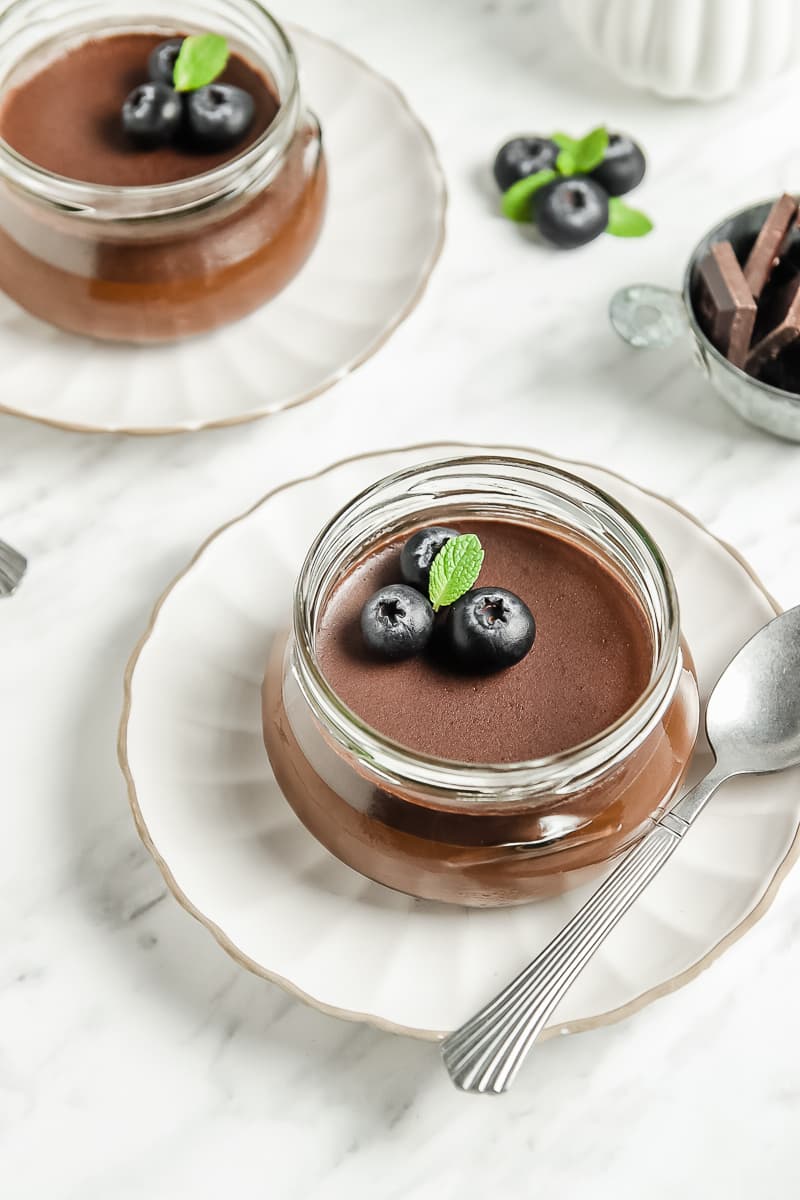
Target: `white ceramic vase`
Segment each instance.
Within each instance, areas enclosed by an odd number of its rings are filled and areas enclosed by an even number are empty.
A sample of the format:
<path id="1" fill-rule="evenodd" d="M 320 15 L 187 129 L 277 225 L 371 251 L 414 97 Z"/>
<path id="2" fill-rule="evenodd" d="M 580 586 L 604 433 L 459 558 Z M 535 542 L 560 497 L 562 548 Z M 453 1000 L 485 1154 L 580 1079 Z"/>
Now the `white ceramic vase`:
<path id="1" fill-rule="evenodd" d="M 765 81 L 800 62 L 800 0 L 560 0 L 563 16 L 585 50 L 619 78 L 632 86 L 649 88 L 667 97 L 715 100 Z"/>

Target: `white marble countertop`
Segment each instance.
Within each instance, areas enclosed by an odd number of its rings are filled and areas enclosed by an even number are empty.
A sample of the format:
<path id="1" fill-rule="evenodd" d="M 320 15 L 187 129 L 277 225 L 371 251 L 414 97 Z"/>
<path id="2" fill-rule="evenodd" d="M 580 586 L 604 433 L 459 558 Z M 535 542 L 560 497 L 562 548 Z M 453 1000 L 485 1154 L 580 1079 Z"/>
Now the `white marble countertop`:
<path id="1" fill-rule="evenodd" d="M 258 424 L 185 437 L 135 439 L 79 436 L 0 416 L 0 534 L 30 555 L 31 571 L 18 597 L 0 604 L 0 774 L 3 811 L 0 868 L 0 1189 L 7 1200 L 113 1200 L 252 1195 L 285 1200 L 330 1197 L 639 1197 L 775 1198 L 796 1193 L 800 1096 L 795 985 L 800 985 L 800 871 L 793 872 L 767 917 L 698 981 L 620 1025 L 542 1045 L 508 1098 L 492 1101 L 461 1096 L 446 1081 L 434 1048 L 325 1018 L 237 968 L 169 895 L 134 830 L 114 752 L 123 667 L 154 600 L 208 532 L 279 482 L 355 451 L 442 437 L 518 442 L 602 463 L 676 499 L 743 552 L 781 603 L 800 602 L 798 450 L 742 425 L 710 392 L 682 349 L 635 355 L 612 336 L 603 314 L 611 290 L 635 279 L 674 285 L 693 242 L 723 213 L 798 183 L 797 78 L 780 79 L 749 98 L 711 107 L 665 103 L 620 88 L 579 56 L 548 5 L 515 0 L 383 3 L 296 0 L 279 5 L 281 14 L 339 40 L 397 81 L 433 132 L 452 191 L 447 246 L 429 291 L 413 316 L 376 358 L 320 401 Z M 657 232 L 641 242 L 601 241 L 575 255 L 548 254 L 494 215 L 484 184 L 486 160 L 508 133 L 523 129 L 585 129 L 601 120 L 634 132 L 650 151 L 651 171 L 637 198 L 657 221 Z"/>

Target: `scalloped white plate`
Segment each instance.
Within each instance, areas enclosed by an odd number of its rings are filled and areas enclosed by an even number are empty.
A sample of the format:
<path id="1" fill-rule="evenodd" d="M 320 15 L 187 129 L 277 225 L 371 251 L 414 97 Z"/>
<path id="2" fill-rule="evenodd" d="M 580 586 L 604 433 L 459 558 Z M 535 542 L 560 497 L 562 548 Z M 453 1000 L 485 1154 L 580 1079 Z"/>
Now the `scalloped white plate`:
<path id="1" fill-rule="evenodd" d="M 360 457 L 279 490 L 213 536 L 164 596 L 128 668 L 119 753 L 138 827 L 178 900 L 206 925 L 236 961 L 329 1012 L 418 1037 L 435 1037 L 457 1026 L 535 954 L 581 902 L 584 892 L 513 909 L 469 910 L 413 900 L 365 879 L 330 856 L 301 825 L 277 788 L 263 747 L 260 725 L 260 685 L 271 639 L 288 624 L 291 589 L 306 547 L 328 517 L 368 484 L 399 467 L 457 453 L 464 447 L 435 445 Z M 571 1031 L 614 1020 L 689 980 L 749 927 L 767 904 L 794 856 L 800 818 L 797 773 L 727 784 L 650 889 L 620 924 L 562 1003 L 550 1031 Z M 597 467 L 564 464 L 612 493 L 639 516 L 663 548 L 677 578 L 685 632 L 695 657 L 704 698 L 732 654 L 778 610 L 743 561 L 678 508 Z M 695 775 L 707 765 L 707 753 L 698 752 Z M 470 447 L 480 453 L 497 452 L 498 447 Z"/>
<path id="2" fill-rule="evenodd" d="M 320 239 L 302 271 L 278 297 L 250 316 L 211 334 L 166 346 L 109 344 L 64 333 L 33 318 L 0 293 L 0 411 L 83 432 L 173 433 L 234 424 L 260 418 L 318 396 L 372 355 L 412 310 L 423 291 L 443 244 L 446 192 L 443 177 L 430 137 L 395 86 L 345 50 L 304 30 L 289 27 L 300 65 L 304 96 L 321 121 L 329 171 L 328 206 Z"/>

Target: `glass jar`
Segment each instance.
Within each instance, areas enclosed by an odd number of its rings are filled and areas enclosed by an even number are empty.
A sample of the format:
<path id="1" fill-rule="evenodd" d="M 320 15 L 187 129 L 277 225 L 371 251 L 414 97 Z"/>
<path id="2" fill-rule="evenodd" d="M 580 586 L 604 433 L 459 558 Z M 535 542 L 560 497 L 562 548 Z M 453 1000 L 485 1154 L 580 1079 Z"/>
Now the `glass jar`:
<path id="1" fill-rule="evenodd" d="M 227 36 L 231 47 L 272 81 L 280 101 L 278 113 L 265 133 L 236 157 L 214 169 L 188 179 L 156 186 L 120 187 L 83 183 L 53 174 L 26 160 L 0 138 L 0 288 L 29 312 L 62 328 L 99 338 L 141 342 L 168 341 L 209 330 L 249 313 L 280 291 L 297 272 L 316 242 L 325 206 L 326 178 L 319 125 L 303 107 L 294 53 L 285 32 L 256 0 L 151 0 L 140 10 L 134 0 L 16 0 L 0 17 L 0 92 L 36 66 L 80 41 L 112 33 L 141 32 L 171 35 L 211 30 Z"/>
<path id="2" fill-rule="evenodd" d="M 366 876 L 418 897 L 480 906 L 511 904 L 554 894 L 582 881 L 642 836 L 674 797 L 687 769 L 698 729 L 698 693 L 692 663 L 680 634 L 678 600 L 670 570 L 647 531 L 613 499 L 581 479 L 551 467 L 512 458 L 476 457 L 439 462 L 402 471 L 369 488 L 330 521 L 310 548 L 296 586 L 291 636 L 274 649 L 263 687 L 264 739 L 278 783 L 301 820 L 332 853 Z M 645 612 L 653 639 L 650 683 L 637 702 L 615 725 L 579 746 L 553 756 L 525 762 L 478 765 L 425 757 L 384 737 L 349 710 L 328 685 L 315 656 L 315 634 L 331 588 L 370 548 L 427 524 L 450 525 L 473 517 L 499 517 L 549 531 L 588 551 L 629 588 Z"/>

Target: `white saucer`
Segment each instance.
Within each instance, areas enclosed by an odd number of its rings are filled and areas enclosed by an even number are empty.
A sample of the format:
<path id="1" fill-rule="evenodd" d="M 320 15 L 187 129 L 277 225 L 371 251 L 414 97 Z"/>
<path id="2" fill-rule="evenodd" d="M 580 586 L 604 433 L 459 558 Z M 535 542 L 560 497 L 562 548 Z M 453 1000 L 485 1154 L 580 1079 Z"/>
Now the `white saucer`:
<path id="1" fill-rule="evenodd" d="M 190 431 L 254 420 L 317 396 L 371 356 L 417 304 L 443 244 L 446 195 L 442 172 L 429 136 L 394 85 L 341 48 L 306 31 L 294 28 L 290 32 L 298 55 L 305 98 L 320 120 L 329 168 L 329 199 L 322 234 L 307 264 L 282 294 L 250 317 L 211 334 L 169 346 L 141 347 L 104 343 L 64 333 L 29 316 L 0 292 L 0 410 L 65 428 L 91 432 L 164 433 Z"/>
<path id="2" fill-rule="evenodd" d="M 301 825 L 277 789 L 261 739 L 259 689 L 271 639 L 287 625 L 293 582 L 306 548 L 326 519 L 369 483 L 402 466 L 459 453 L 463 447 L 437 445 L 361 457 L 281 489 L 213 536 L 165 595 L 129 665 L 119 753 L 139 830 L 179 901 L 205 924 L 238 962 L 328 1012 L 418 1037 L 436 1037 L 460 1024 L 535 954 L 582 901 L 582 892 L 514 909 L 469 910 L 417 901 L 369 882 L 330 856 Z M 611 936 L 559 1008 L 551 1031 L 574 1031 L 617 1019 L 693 978 L 761 915 L 798 849 L 798 773 L 727 784 L 654 884 Z M 651 530 L 674 570 L 682 605 L 683 628 L 695 657 L 704 698 L 731 655 L 778 610 L 745 563 L 684 512 L 597 467 L 563 464 L 620 498 Z M 696 775 L 709 764 L 702 749 L 693 768 Z M 470 447 L 481 454 L 498 448 Z"/>

